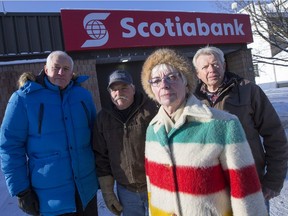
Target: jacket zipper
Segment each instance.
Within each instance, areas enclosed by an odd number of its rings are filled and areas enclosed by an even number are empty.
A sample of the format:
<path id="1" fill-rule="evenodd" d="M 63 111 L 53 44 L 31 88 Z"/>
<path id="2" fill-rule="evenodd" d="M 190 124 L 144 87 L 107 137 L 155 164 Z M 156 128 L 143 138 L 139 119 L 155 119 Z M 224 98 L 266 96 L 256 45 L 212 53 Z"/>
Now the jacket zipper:
<path id="1" fill-rule="evenodd" d="M 44 104 L 42 103 L 40 103 L 40 105 L 38 117 L 38 134 L 41 134 L 42 130 L 42 126 L 44 111 Z"/>
<path id="2" fill-rule="evenodd" d="M 89 112 L 87 107 L 85 103 L 83 102 L 85 101 L 81 101 L 82 106 L 85 112 L 88 124 L 88 126 L 91 130 L 91 124 L 89 116 Z"/>

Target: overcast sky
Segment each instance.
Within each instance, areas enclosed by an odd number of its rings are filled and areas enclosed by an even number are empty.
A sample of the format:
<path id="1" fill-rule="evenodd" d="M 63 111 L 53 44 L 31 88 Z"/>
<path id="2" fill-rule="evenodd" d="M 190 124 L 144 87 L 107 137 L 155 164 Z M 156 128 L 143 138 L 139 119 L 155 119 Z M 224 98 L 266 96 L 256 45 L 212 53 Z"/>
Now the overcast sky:
<path id="1" fill-rule="evenodd" d="M 222 1 L 218 0 L 210 1 L 197 1 L 193 0 L 177 1 L 168 0 L 164 1 L 160 1 L 148 0 L 144 1 L 132 0 L 125 1 L 115 0 L 117 1 L 104 0 L 76 1 L 61 1 L 57 0 L 43 1 L 37 1 L 9 0 L 0 1 L 0 12 L 60 12 L 61 9 L 122 9 L 145 10 L 158 10 L 175 11 L 204 12 L 227 13 L 229 9 L 232 13 L 231 7 L 231 3 L 234 2 L 230 0 Z"/>

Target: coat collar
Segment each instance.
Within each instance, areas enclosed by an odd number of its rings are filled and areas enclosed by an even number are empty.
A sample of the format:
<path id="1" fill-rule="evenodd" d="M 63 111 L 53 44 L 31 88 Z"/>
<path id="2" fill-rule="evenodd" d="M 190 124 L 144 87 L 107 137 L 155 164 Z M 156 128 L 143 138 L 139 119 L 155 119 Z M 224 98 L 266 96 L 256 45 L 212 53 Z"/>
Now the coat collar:
<path id="1" fill-rule="evenodd" d="M 200 101 L 193 95 L 191 95 L 188 99 L 185 106 L 183 110 L 183 112 L 179 119 L 176 121 L 174 126 L 176 130 L 177 129 L 180 128 L 187 120 L 187 118 L 192 119 L 198 120 L 201 119 L 211 119 L 212 117 L 212 113 L 208 107 Z M 162 113 L 163 111 L 163 107 L 161 106 L 156 116 L 151 120 L 150 125 L 153 125 L 155 132 L 159 130 L 160 128 L 164 126 Z"/>

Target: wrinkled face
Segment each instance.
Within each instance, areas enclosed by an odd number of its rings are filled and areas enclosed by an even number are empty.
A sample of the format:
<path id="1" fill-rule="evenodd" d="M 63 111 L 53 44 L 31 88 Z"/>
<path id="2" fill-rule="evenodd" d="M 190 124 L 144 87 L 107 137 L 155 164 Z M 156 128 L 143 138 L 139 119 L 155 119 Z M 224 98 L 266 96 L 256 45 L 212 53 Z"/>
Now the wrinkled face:
<path id="1" fill-rule="evenodd" d="M 217 90 L 218 88 L 221 84 L 224 78 L 225 69 L 226 65 L 221 63 L 214 55 L 200 55 L 197 60 L 196 63 L 197 77 L 201 80 L 207 85 L 208 90 Z"/>
<path id="2" fill-rule="evenodd" d="M 162 105 L 165 110 L 169 115 L 175 112 L 185 99 L 186 95 L 186 84 L 181 77 L 181 74 L 171 67 L 163 65 L 159 65 L 159 66 L 154 67 L 151 73 L 151 78 L 149 81 L 152 90 L 158 103 Z"/>
<path id="3" fill-rule="evenodd" d="M 70 60 L 67 57 L 63 56 L 54 56 L 49 63 L 48 61 L 47 64 L 45 66 L 45 73 L 47 76 L 50 82 L 55 85 L 60 87 L 60 89 L 64 89 L 69 83 L 72 77 L 73 73 L 72 64 Z"/>
<path id="4" fill-rule="evenodd" d="M 133 102 L 134 100 L 135 88 L 133 85 L 124 83 L 122 82 L 116 82 L 112 84 L 111 84 L 108 90 L 110 94 L 112 102 L 114 103 L 119 110 L 123 110 L 128 108 Z"/>

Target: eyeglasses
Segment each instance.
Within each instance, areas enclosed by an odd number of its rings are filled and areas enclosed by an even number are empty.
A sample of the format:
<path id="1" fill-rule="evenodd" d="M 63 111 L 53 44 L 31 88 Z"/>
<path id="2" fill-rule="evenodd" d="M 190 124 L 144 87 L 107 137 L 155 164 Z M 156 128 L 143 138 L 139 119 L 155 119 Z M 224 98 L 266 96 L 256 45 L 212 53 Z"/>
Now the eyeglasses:
<path id="1" fill-rule="evenodd" d="M 164 80 L 168 83 L 171 84 L 176 83 L 179 79 L 180 74 L 179 72 L 175 72 L 164 76 L 163 78 L 157 77 L 153 78 L 147 81 L 149 82 L 151 86 L 156 87 L 158 87 L 162 81 L 163 80 Z"/>

